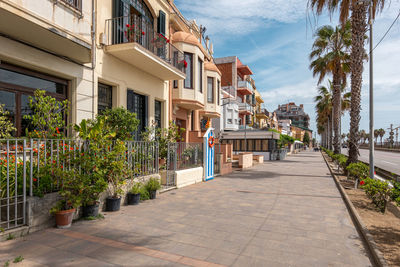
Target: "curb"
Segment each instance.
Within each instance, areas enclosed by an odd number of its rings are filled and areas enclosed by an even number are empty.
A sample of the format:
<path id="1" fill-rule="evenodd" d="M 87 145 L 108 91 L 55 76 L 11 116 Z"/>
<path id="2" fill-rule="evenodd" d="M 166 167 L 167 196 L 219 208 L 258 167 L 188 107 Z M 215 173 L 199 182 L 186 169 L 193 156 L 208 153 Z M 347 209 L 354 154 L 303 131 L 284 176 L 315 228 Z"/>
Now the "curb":
<path id="1" fill-rule="evenodd" d="M 343 199 L 349 212 L 355 226 L 359 233 L 360 233 L 363 240 L 366 245 L 367 249 L 372 257 L 373 262 L 371 262 L 374 266 L 385 267 L 389 267 L 389 266 L 383 256 L 382 252 L 378 248 L 372 236 L 369 232 L 358 213 L 353 204 L 347 195 L 344 188 L 340 183 L 338 178 L 333 172 L 325 157 L 321 151 L 321 153 L 328 168 Z"/>

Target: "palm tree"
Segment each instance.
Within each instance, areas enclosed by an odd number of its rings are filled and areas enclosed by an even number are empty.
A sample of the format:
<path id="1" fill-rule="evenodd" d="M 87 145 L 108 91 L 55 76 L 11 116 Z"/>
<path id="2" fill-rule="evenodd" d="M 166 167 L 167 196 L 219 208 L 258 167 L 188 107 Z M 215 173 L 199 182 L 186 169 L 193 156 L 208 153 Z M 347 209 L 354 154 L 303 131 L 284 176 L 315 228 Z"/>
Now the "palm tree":
<path id="1" fill-rule="evenodd" d="M 380 138 L 381 142 L 381 147 L 382 145 L 382 139 L 385 134 L 385 130 L 382 128 L 381 128 L 377 131 L 379 131 L 378 134 Z"/>
<path id="2" fill-rule="evenodd" d="M 331 150 L 332 144 L 332 113 L 333 105 L 332 107 L 333 99 L 333 84 L 329 80 L 329 87 L 321 86 L 318 87 L 318 95 L 313 99 L 316 103 L 317 121 L 317 125 L 318 133 L 322 135 L 323 139 L 323 145 Z M 340 116 L 342 116 L 346 110 L 349 110 L 350 102 L 350 93 L 345 91 L 345 87 L 342 85 L 340 97 L 341 109 Z"/>
<path id="3" fill-rule="evenodd" d="M 365 37 L 365 31 L 367 27 L 367 11 L 372 2 L 372 14 L 369 15 L 372 20 L 375 17 L 376 11 L 380 11 L 384 8 L 385 0 L 308 0 L 308 5 L 319 14 L 321 14 L 325 7 L 332 15 L 338 8 L 340 11 L 340 21 L 343 25 L 348 21 L 350 10 L 351 10 L 352 41 L 351 58 L 351 99 L 350 122 L 350 131 L 349 154 L 348 163 L 356 163 L 358 160 L 359 151 L 358 150 L 358 135 L 360 118 L 361 102 L 362 72 L 363 74 L 363 62 L 365 58 L 365 51 L 364 47 Z"/>
<path id="4" fill-rule="evenodd" d="M 361 130 L 359 133 L 359 138 L 360 136 L 359 140 L 361 141 L 361 144 L 365 144 L 366 140 L 367 134 L 365 130 Z"/>
<path id="5" fill-rule="evenodd" d="M 377 139 L 379 135 L 379 130 L 377 129 L 375 129 L 374 132 L 375 143 L 377 143 Z"/>
<path id="6" fill-rule="evenodd" d="M 340 132 L 341 110 L 340 104 L 341 94 L 341 89 L 346 83 L 346 79 L 347 75 L 350 71 L 350 61 L 351 31 L 351 25 L 349 21 L 345 24 L 334 28 L 329 25 L 325 25 L 317 30 L 315 36 L 316 38 L 312 47 L 312 51 L 309 56 L 311 61 L 310 68 L 313 72 L 313 76 L 319 76 L 318 85 L 322 82 L 327 74 L 332 74 L 333 88 L 333 108 L 334 152 L 336 153 L 340 153 Z"/>
<path id="7" fill-rule="evenodd" d="M 323 139 L 322 143 L 324 147 L 331 149 L 332 139 L 331 131 L 332 107 L 332 94 L 331 89 L 324 86 L 318 86 L 318 95 L 313 99 L 316 103 L 315 107 L 317 114 L 317 123 L 318 133 L 323 135 Z"/>

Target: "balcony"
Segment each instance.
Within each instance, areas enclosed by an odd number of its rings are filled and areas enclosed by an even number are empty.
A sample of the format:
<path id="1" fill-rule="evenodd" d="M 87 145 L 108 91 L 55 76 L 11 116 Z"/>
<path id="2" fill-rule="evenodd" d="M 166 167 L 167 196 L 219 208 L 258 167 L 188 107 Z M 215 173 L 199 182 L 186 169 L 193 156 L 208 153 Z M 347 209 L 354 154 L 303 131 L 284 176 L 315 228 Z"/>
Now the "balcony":
<path id="1" fill-rule="evenodd" d="M 81 14 L 82 10 L 81 0 L 64 0 L 59 2 L 60 4 L 56 5 L 51 1 L 0 1 L 0 33 L 8 38 L 20 41 L 26 44 L 61 56 L 82 64 L 91 62 L 91 44 L 90 31 L 91 29 L 90 20 L 78 19 L 76 12 Z M 65 10 L 64 6 L 68 6 L 69 10 Z"/>
<path id="2" fill-rule="evenodd" d="M 152 24 L 143 20 L 135 15 L 130 15 L 106 20 L 106 44 L 105 51 L 110 54 L 146 72 L 163 80 L 183 80 L 186 76 L 184 72 L 185 65 L 183 53 L 171 44 L 167 38 L 162 35 L 155 32 Z"/>
<path id="3" fill-rule="evenodd" d="M 268 119 L 267 113 L 266 109 L 262 109 L 259 111 L 257 111 L 256 116 L 257 119 Z"/>
<path id="4" fill-rule="evenodd" d="M 252 109 L 251 105 L 250 105 L 247 103 L 238 103 L 239 109 L 239 113 L 242 114 L 247 115 L 251 115 L 252 113 Z"/>
<path id="5" fill-rule="evenodd" d="M 252 95 L 253 93 L 253 88 L 250 82 L 246 81 L 238 81 L 238 87 L 237 91 L 243 95 Z"/>

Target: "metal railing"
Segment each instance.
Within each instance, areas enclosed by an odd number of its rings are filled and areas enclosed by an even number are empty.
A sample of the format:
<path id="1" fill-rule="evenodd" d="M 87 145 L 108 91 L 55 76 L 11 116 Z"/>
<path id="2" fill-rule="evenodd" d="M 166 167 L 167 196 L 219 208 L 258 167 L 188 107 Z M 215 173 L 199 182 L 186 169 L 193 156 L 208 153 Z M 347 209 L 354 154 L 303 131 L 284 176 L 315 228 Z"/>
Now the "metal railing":
<path id="1" fill-rule="evenodd" d="M 247 81 L 238 81 L 238 89 L 243 88 L 245 88 L 253 92 L 253 87 L 251 83 Z"/>
<path id="2" fill-rule="evenodd" d="M 252 108 L 251 105 L 250 105 L 247 103 L 238 103 L 239 112 L 240 111 L 245 111 L 252 112 Z"/>
<path id="3" fill-rule="evenodd" d="M 55 168 L 67 170 L 78 169 L 81 171 L 81 164 L 74 159 L 85 153 L 90 153 L 90 141 L 66 139 L 43 140 L 39 139 L 0 139 L 0 228 L 4 229 L 8 229 L 20 226 L 26 224 L 26 196 L 42 196 L 45 194 L 58 191 L 63 179 L 54 173 Z M 133 141 L 125 141 L 126 150 L 125 154 L 128 168 L 132 171 L 132 175 L 135 177 L 155 174 L 159 172 L 159 160 L 158 162 L 159 150 L 158 143 L 152 142 L 152 143 Z M 113 149 L 113 144 L 106 149 L 102 149 L 104 156 Z"/>
<path id="4" fill-rule="evenodd" d="M 185 71 L 185 66 L 184 55 L 181 51 L 171 44 L 169 39 L 161 34 L 154 32 L 153 24 L 136 15 L 126 16 L 118 17 L 106 20 L 105 27 L 106 27 L 105 31 L 107 38 L 106 45 L 112 45 L 135 42 L 166 62 L 183 72 Z"/>
<path id="5" fill-rule="evenodd" d="M 62 2 L 71 7 L 81 12 L 82 12 L 82 0 L 61 0 Z"/>
<path id="6" fill-rule="evenodd" d="M 272 150 L 270 153 L 270 159 L 271 161 L 280 160 L 284 160 L 286 158 L 288 150 L 286 149 L 279 149 L 275 150 Z"/>

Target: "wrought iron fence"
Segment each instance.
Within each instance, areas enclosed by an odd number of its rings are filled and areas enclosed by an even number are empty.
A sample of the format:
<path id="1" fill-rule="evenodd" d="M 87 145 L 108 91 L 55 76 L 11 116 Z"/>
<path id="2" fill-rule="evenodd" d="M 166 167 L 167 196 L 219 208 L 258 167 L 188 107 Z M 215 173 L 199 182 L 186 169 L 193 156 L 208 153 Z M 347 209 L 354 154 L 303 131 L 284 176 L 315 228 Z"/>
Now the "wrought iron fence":
<path id="1" fill-rule="evenodd" d="M 216 143 L 214 146 L 214 155 L 215 153 L 214 160 L 214 174 L 218 175 L 219 174 L 220 174 L 221 159 L 221 155 L 220 157 L 222 151 L 221 147 L 221 143 Z"/>
<path id="2" fill-rule="evenodd" d="M 276 149 L 271 151 L 270 152 L 270 159 L 271 161 L 280 160 L 284 160 L 286 158 L 288 150 L 286 149 Z"/>
<path id="3" fill-rule="evenodd" d="M 47 193 L 55 192 L 59 190 L 63 179 L 54 173 L 54 169 L 62 169 L 66 170 L 77 169 L 81 170 L 81 162 L 72 160 L 87 152 L 90 152 L 90 141 L 66 139 L 60 140 L 20 139 L 0 140 L 0 228 L 4 229 L 8 229 L 22 225 L 26 223 L 26 196 L 42 196 Z M 159 163 L 158 159 L 159 151 L 158 143 L 152 143 L 133 141 L 125 141 L 127 166 L 135 177 L 149 175 L 158 173 Z M 112 144 L 102 150 L 111 152 L 113 148 Z M 107 153 L 101 156 L 107 156 Z"/>
<path id="4" fill-rule="evenodd" d="M 169 39 L 163 35 L 155 32 L 153 24 L 136 15 L 132 14 L 132 15 L 113 18 L 106 20 L 106 27 L 105 32 L 107 37 L 107 41 L 106 45 L 113 45 L 133 42 L 137 43 L 176 68 L 183 72 L 185 71 L 185 66 L 184 55 L 181 51 L 171 44 Z"/>
<path id="5" fill-rule="evenodd" d="M 163 185 L 167 188 L 176 186 L 176 181 L 175 172 L 179 170 L 183 170 L 192 168 L 201 167 L 203 166 L 203 143 L 188 143 L 180 142 L 178 143 L 168 143 L 168 149 L 167 160 L 165 166 L 166 176 L 166 180 Z"/>

